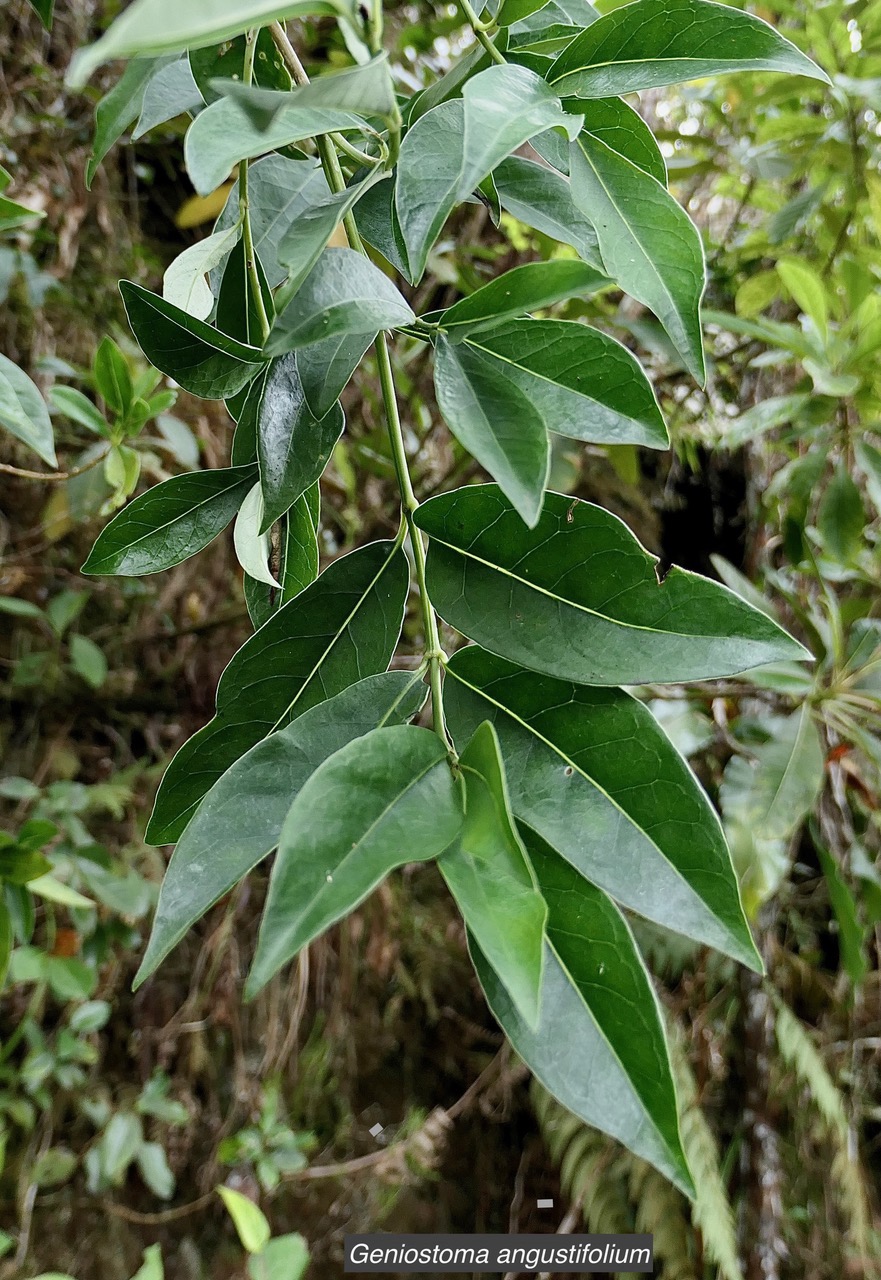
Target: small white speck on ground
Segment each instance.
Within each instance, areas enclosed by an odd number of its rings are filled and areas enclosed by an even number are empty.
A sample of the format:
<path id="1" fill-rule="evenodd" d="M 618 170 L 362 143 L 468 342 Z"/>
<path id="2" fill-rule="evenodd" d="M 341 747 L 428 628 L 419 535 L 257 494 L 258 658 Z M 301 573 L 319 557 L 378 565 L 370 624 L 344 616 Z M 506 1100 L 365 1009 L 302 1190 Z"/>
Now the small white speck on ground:
<path id="1" fill-rule="evenodd" d="M 554 1205 L 554 1200 L 551 1198 L 537 1199 L 537 1208 L 542 1209 L 551 1209 Z"/>
<path id="2" fill-rule="evenodd" d="M 383 1126 L 377 1122 L 369 1131 L 374 1138 L 378 1138 L 382 1134 L 383 1130 Z"/>

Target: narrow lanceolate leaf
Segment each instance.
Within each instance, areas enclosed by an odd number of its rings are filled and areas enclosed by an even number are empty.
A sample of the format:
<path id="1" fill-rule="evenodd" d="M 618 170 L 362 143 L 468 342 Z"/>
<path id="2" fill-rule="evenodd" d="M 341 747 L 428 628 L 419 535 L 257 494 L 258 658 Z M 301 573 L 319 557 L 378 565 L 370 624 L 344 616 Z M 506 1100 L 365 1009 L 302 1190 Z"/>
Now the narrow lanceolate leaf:
<path id="1" fill-rule="evenodd" d="M 147 950 L 135 980 L 135 987 L 148 978 L 193 924 L 276 846 L 285 818 L 294 797 L 315 769 L 342 747 L 379 726 L 403 723 L 418 711 L 425 697 L 425 685 L 410 672 L 387 672 L 362 680 L 309 710 L 292 723 L 256 745 L 226 771 L 210 789 L 180 839 L 165 876 Z"/>
<path id="2" fill-rule="evenodd" d="M 486 357 L 469 343 L 453 345 L 442 336 L 437 341 L 435 361 L 435 388 L 440 411 L 453 434 L 497 482 L 527 526 L 534 526 L 539 516 L 550 463 L 548 434 L 541 416 L 509 377 L 503 364 Z"/>
<path id="3" fill-rule="evenodd" d="M 307 210 L 331 194 L 318 160 L 294 160 L 274 153 L 259 160 L 249 167 L 249 204 L 254 248 L 271 288 L 278 287 L 288 272 L 278 259 L 278 247 L 285 232 L 299 221 Z M 226 230 L 237 224 L 239 212 L 239 192 L 235 184 L 217 224 L 217 230 Z"/>
<path id="4" fill-rule="evenodd" d="M 273 557 L 273 564 L 281 589 L 275 589 L 245 576 L 243 586 L 246 604 L 255 630 L 264 625 L 275 612 L 316 580 L 319 569 L 318 527 L 320 520 L 320 497 L 317 484 L 302 494 L 279 521 L 276 538 L 277 553 Z"/>
<path id="5" fill-rule="evenodd" d="M 528 530 L 495 485 L 469 486 L 429 500 L 416 512 L 416 522 L 429 536 L 428 576 L 431 598 L 446 621 L 488 649 L 536 671 L 587 684 L 604 685 L 659 683 L 727 676 L 763 663 L 811 656 L 775 623 L 719 584 L 674 566 L 659 583 L 655 560 L 617 517 L 590 503 L 549 492 L 537 527 Z"/>
<path id="6" fill-rule="evenodd" d="M 0 425 L 33 450 L 44 462 L 53 467 L 57 466 L 52 424 L 41 393 L 31 379 L 12 361 L 0 354 Z"/>
<path id="7" fill-rule="evenodd" d="M 737 882 L 719 820 L 700 786 L 647 707 L 622 690 L 580 686 L 527 671 L 473 646 L 459 651 L 450 662 L 444 700 L 456 743 L 464 743 L 485 718 L 492 722 L 500 739 L 514 815 L 542 836 L 585 877 L 627 907 L 675 931 L 709 944 L 756 969 L 760 966 L 740 903 Z"/>
<path id="8" fill-rule="evenodd" d="M 168 58 L 137 58 L 127 67 L 118 81 L 98 102 L 95 112 L 95 129 L 92 151 L 86 166 L 86 187 L 90 189 L 96 173 L 103 160 L 128 127 L 138 118 L 150 80 L 168 64 Z"/>
<path id="9" fill-rule="evenodd" d="M 824 72 L 768 24 L 749 14 L 706 0 L 637 0 L 598 19 L 560 54 L 547 78 L 561 95 L 588 98 L 602 98 L 724 73 L 754 70 L 789 72 L 829 82 Z"/>
<path id="10" fill-rule="evenodd" d="M 111 25 L 98 42 L 76 53 L 68 73 L 68 84 L 75 88 L 82 87 L 98 67 L 110 60 L 142 54 L 174 53 L 220 43 L 254 27 L 259 27 L 276 20 L 316 14 L 333 15 L 339 8 L 328 0 L 244 0 L 201 0 L 197 3 L 181 3 L 177 0 L 135 0 Z"/>
<path id="11" fill-rule="evenodd" d="M 544 959 L 544 931 L 547 909 L 512 817 L 498 739 L 490 722 L 481 724 L 459 758 L 465 786 L 465 820 L 459 839 L 440 857 L 438 865 L 468 926 L 527 1026 L 534 1029 L 538 1024 Z"/>
<path id="12" fill-rule="evenodd" d="M 272 362 L 264 389 L 257 422 L 257 444 L 264 504 L 264 529 L 276 521 L 321 476 L 344 426 L 344 414 L 337 402 L 322 419 L 315 418 L 307 405 L 297 365 L 297 353 L 291 353 Z"/>
<path id="13" fill-rule="evenodd" d="M 388 277 L 366 258 L 350 249 L 332 248 L 325 251 L 292 300 L 276 319 L 266 345 L 267 354 L 277 355 L 337 336 L 368 333 L 374 335 L 381 330 L 411 323 L 415 317 L 410 307 Z"/>
<path id="14" fill-rule="evenodd" d="M 378 728 L 340 749 L 315 771 L 294 799 L 282 828 L 256 952 L 246 988 L 246 998 L 255 995 L 277 971 L 303 947 L 359 904 L 393 869 L 406 863 L 435 858 L 457 838 L 463 819 L 462 791 L 450 768 L 445 744 L 430 730 L 404 725 Z"/>
<path id="15" fill-rule="evenodd" d="M 574 248 L 581 259 L 599 271 L 603 271 L 596 232 L 585 212 L 576 205 L 569 180 L 546 166 L 518 156 L 511 156 L 492 172 L 496 189 L 504 209 L 519 220 L 548 236 Z"/>
<path id="16" fill-rule="evenodd" d="M 624 918 L 607 896 L 584 881 L 531 832 L 523 832 L 548 908 L 546 959 L 540 1022 L 534 1031 L 527 1026 L 479 947 L 471 940 L 472 957 L 491 1009 L 516 1050 L 542 1084 L 571 1111 L 587 1123 L 612 1136 L 657 1168 L 688 1195 L 694 1191 L 678 1128 L 676 1099 L 661 1017 L 650 978 Z"/>
<path id="17" fill-rule="evenodd" d="M 694 224 L 662 184 L 593 135 L 584 131 L 570 149 L 570 179 L 573 199 L 594 224 L 605 271 L 626 292 L 653 310 L 691 373 L 702 382 L 705 370 L 699 310 L 705 281 L 705 268 L 702 243 Z"/>
<path id="18" fill-rule="evenodd" d="M 470 336 L 454 350 L 470 349 L 524 395 L 548 431 L 586 441 L 607 444 L 633 444 L 662 449 L 668 446 L 667 431 L 652 388 L 641 365 L 629 351 L 610 336 L 578 322 L 551 320 L 515 320 Z"/>
<path id="19" fill-rule="evenodd" d="M 280 590 L 280 585 L 276 580 L 270 568 L 271 543 L 268 533 L 261 532 L 264 522 L 264 509 L 260 483 L 256 482 L 246 495 L 235 521 L 233 541 L 238 563 L 248 576 L 257 582 Z"/>
<path id="20" fill-rule="evenodd" d="M 173 567 L 203 549 L 230 523 L 257 477 L 253 464 L 184 474 L 156 485 L 122 509 L 101 532 L 83 568 L 84 573 L 137 576 L 154 573 Z"/>
<path id="21" fill-rule="evenodd" d="M 240 102 L 224 97 L 212 104 L 199 114 L 187 132 L 184 148 L 186 168 L 196 190 L 201 195 L 208 195 L 228 177 L 233 167 L 243 160 L 258 156 L 307 138 L 335 131 L 359 130 L 364 126 L 357 116 L 345 111 L 290 107 L 283 109 L 266 129 L 258 128 Z"/>
<path id="22" fill-rule="evenodd" d="M 238 101 L 259 129 L 268 128 L 282 110 L 289 108 L 330 109 L 351 112 L 363 117 L 377 116 L 390 117 L 396 112 L 397 103 L 387 55 L 383 52 L 365 64 L 317 77 L 307 84 L 285 93 L 256 87 L 231 79 L 213 81 L 212 86 L 219 94 L 231 97 Z"/>
<path id="23" fill-rule="evenodd" d="M 259 349 L 239 342 L 140 286 L 128 281 L 121 281 L 120 288 L 130 325 L 141 349 L 150 362 L 193 394 L 206 399 L 226 398 L 241 390 L 256 374 L 265 358 Z"/>
<path id="24" fill-rule="evenodd" d="M 566 113 L 540 76 L 520 66 L 492 66 L 465 82 L 462 99 L 447 102 L 422 115 L 406 136 L 400 152 L 396 190 L 397 213 L 408 254 L 411 280 L 418 281 L 424 270 L 428 253 L 454 205 L 466 198 L 503 159 L 534 135 L 559 126 L 574 136 L 578 121 Z"/>
<path id="25" fill-rule="evenodd" d="M 451 341 L 456 342 L 488 328 L 497 328 L 503 321 L 541 309 L 570 298 L 588 295 L 608 286 L 611 282 L 594 268 L 584 263 L 567 260 L 527 263 L 509 270 L 445 310 L 437 319 Z"/>
<path id="26" fill-rule="evenodd" d="M 225 668 L 217 688 L 217 716 L 178 751 L 162 780 L 146 836 L 154 844 L 175 842 L 206 792 L 221 774 L 255 744 L 318 703 L 360 679 L 386 669 L 397 644 L 404 613 L 409 576 L 405 554 L 388 542 L 377 542 L 334 561 L 312 585 L 278 611 L 244 645 Z"/>

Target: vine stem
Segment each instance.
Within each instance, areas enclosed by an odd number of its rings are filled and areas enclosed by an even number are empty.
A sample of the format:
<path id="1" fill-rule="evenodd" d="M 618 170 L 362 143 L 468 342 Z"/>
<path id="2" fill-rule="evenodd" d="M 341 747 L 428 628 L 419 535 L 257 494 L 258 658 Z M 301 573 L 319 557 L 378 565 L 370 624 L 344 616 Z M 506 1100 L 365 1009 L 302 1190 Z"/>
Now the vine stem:
<path id="1" fill-rule="evenodd" d="M 472 28 L 477 39 L 495 63 L 506 66 L 506 59 L 496 46 L 487 33 L 494 26 L 493 22 L 483 23 L 474 9 L 469 0 L 457 0 L 458 5 L 464 17 Z"/>
<path id="2" fill-rule="evenodd" d="M 242 237 L 245 254 L 246 268 L 250 289 L 262 332 L 262 340 L 264 343 L 270 333 L 270 324 L 266 309 L 255 253 L 251 226 L 248 179 L 249 173 L 249 161 L 245 159 L 240 163 L 239 178 L 239 205 L 242 222 Z M 243 72 L 243 83 L 249 86 L 252 82 L 256 49 L 257 29 L 250 29 L 246 35 L 246 39 Z"/>
<path id="3" fill-rule="evenodd" d="M 388 342 L 385 333 L 379 333 L 375 343 L 381 389 L 394 466 L 413 553 L 416 578 L 419 589 L 431 688 L 433 727 L 455 760 L 455 751 L 446 726 L 442 695 L 442 671 L 447 659 L 441 645 L 437 620 L 427 587 L 425 547 L 421 532 L 415 525 L 414 514 L 419 505 L 410 476 Z M 271 35 L 297 85 L 309 84 L 308 76 L 281 23 L 275 22 L 270 27 Z M 345 180 L 333 142 L 325 135 L 315 139 L 328 184 L 333 192 L 340 193 L 345 187 Z M 367 252 L 351 212 L 342 220 L 351 247 L 366 257 Z"/>

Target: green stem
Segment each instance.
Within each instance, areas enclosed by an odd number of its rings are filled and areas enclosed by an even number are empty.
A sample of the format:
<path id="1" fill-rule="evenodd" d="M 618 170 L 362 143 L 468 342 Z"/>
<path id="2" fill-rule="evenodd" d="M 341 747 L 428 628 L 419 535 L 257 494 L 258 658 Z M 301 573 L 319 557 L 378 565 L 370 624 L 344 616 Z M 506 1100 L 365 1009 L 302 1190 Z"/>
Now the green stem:
<path id="1" fill-rule="evenodd" d="M 506 66 L 506 59 L 496 46 L 487 33 L 495 23 L 483 23 L 474 9 L 469 0 L 456 0 L 465 19 L 472 28 L 477 39 L 495 63 Z"/>
<path id="2" fill-rule="evenodd" d="M 417 582 L 419 589 L 425 637 L 425 656 L 429 664 L 432 701 L 433 727 L 455 760 L 455 753 L 445 722 L 442 694 L 442 669 L 447 659 L 441 645 L 437 620 L 427 587 L 425 546 L 421 532 L 416 526 L 413 517 L 419 504 L 411 482 L 388 343 L 385 333 L 379 333 L 375 345 L 384 409 L 395 471 L 412 548 Z M 326 134 L 315 139 L 328 184 L 333 192 L 340 193 L 345 187 L 345 180 L 333 142 Z M 275 22 L 271 28 L 272 36 L 296 83 L 308 83 L 308 77 L 281 24 Z M 342 220 L 351 247 L 362 254 L 368 256 L 351 212 Z"/>
<path id="3" fill-rule="evenodd" d="M 262 342 L 265 342 L 270 330 L 270 323 L 265 304 L 254 247 L 250 215 L 248 180 L 249 161 L 245 159 L 240 163 L 239 180 L 239 204 L 242 223 L 242 235 L 249 286 L 262 331 Z M 246 34 L 246 40 L 243 73 L 243 83 L 247 85 L 252 82 L 256 47 L 257 31 L 253 29 Z"/>

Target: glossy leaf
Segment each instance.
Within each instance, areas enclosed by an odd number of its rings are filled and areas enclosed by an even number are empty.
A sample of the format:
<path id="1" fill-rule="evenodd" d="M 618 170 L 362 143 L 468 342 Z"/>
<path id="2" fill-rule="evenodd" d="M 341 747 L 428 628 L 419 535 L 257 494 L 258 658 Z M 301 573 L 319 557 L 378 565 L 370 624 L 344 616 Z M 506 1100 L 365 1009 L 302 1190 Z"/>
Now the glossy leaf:
<path id="1" fill-rule="evenodd" d="M 750 14 L 704 0 L 637 0 L 603 16 L 573 41 L 558 57 L 548 79 L 561 95 L 591 98 L 603 98 L 720 74 L 750 70 L 781 71 L 829 81 L 824 72 L 768 24 Z"/>
<path id="2" fill-rule="evenodd" d="M 550 460 L 548 437 L 542 419 L 527 399 L 508 378 L 504 367 L 487 359 L 469 344 L 454 346 L 441 337 L 437 345 L 435 364 L 435 387 L 439 408 L 452 432 L 498 483 L 525 523 L 533 528 L 540 513 Z"/>
<path id="3" fill-rule="evenodd" d="M 177 844 L 163 882 L 149 943 L 135 981 L 136 987 L 149 977 L 195 922 L 276 847 L 290 805 L 304 783 L 321 763 L 349 742 L 382 725 L 401 724 L 417 712 L 425 698 L 425 685 L 410 672 L 387 672 L 360 681 L 309 710 L 281 730 L 255 745 L 213 784 Z"/>
<path id="4" fill-rule="evenodd" d="M 718 948 L 753 968 L 760 967 L 739 900 L 737 883 L 718 817 L 688 767 L 667 738 L 647 707 L 622 690 L 585 687 L 541 676 L 473 647 L 459 651 L 450 662 L 445 700 L 451 728 L 457 743 L 466 742 L 484 718 L 492 721 L 501 743 L 514 815 L 538 833 L 589 880 L 630 909 L 673 930 Z"/>
<path id="5" fill-rule="evenodd" d="M 597 506 L 558 494 L 547 494 L 538 526 L 528 530 L 495 486 L 480 484 L 430 499 L 416 512 L 416 523 L 429 535 L 428 580 L 432 599 L 447 622 L 495 653 L 547 674 L 596 685 L 660 683 L 728 675 L 762 663 L 809 656 L 803 648 L 770 620 L 721 585 L 674 566 L 659 583 L 654 560 L 618 518 Z"/>
<path id="6" fill-rule="evenodd" d="M 659 181 L 588 133 L 582 133 L 570 151 L 570 180 L 574 200 L 595 226 L 604 270 L 626 292 L 651 309 L 660 320 L 687 367 L 699 382 L 704 379 L 704 360 L 699 309 L 705 281 L 705 266 L 701 239 L 692 221 Z"/>
<path id="7" fill-rule="evenodd" d="M 315 14 L 334 14 L 338 7 L 326 0 L 241 0 L 201 0 L 197 3 L 182 3 L 178 0 L 134 0 L 111 25 L 99 41 L 75 54 L 68 75 L 68 84 L 74 88 L 82 87 L 98 67 L 111 60 L 142 54 L 174 53 L 219 43 L 250 29 L 278 20 Z"/>
<path id="8" fill-rule="evenodd" d="M 124 280 L 120 288 L 131 328 L 144 354 L 151 363 L 192 393 L 206 399 L 220 399 L 233 395 L 244 387 L 257 373 L 264 358 L 260 350 L 237 341 L 140 286 Z"/>
<path id="9" fill-rule="evenodd" d="M 123 508 L 102 530 L 83 567 L 85 573 L 136 576 L 158 572 L 173 567 L 203 549 L 230 523 L 255 480 L 255 467 L 249 465 L 224 469 L 220 468 L 176 476 L 155 486 Z"/>
<path id="10" fill-rule="evenodd" d="M 206 792 L 220 775 L 252 746 L 321 701 L 358 680 L 387 668 L 400 634 L 408 586 L 407 562 L 403 552 L 388 542 L 376 542 L 335 560 L 307 590 L 278 610 L 262 628 L 251 637 L 226 666 L 217 688 L 217 715 L 179 750 L 163 776 L 146 836 L 154 844 L 175 842 Z"/>
<path id="11" fill-rule="evenodd" d="M 516 320 L 471 336 L 461 345 L 479 356 L 523 394 L 550 432 L 601 444 L 635 444 L 653 448 L 667 448 L 668 436 L 654 393 L 641 365 L 626 348 L 601 331 L 576 322 L 552 320 Z"/>
<path id="12" fill-rule="evenodd" d="M 276 520 L 321 476 L 344 426 L 344 415 L 337 402 L 322 419 L 315 418 L 307 405 L 297 365 L 297 353 L 291 353 L 272 362 L 261 401 L 257 425 L 257 444 L 265 512 L 264 529 Z"/>
<path id="13" fill-rule="evenodd" d="M 324 252 L 288 306 L 275 320 L 265 349 L 269 355 L 279 355 L 330 338 L 369 333 L 373 336 L 381 330 L 411 323 L 415 317 L 410 307 L 385 274 L 364 256 L 350 249 L 332 248 Z"/>
<path id="14" fill-rule="evenodd" d="M 492 171 L 496 189 L 504 209 L 517 219 L 556 240 L 572 246 L 584 262 L 603 272 L 596 231 L 588 216 L 574 201 L 570 180 L 546 166 L 518 156 L 512 156 Z"/>
<path id="15" fill-rule="evenodd" d="M 483 179 L 512 152 L 537 133 L 558 126 L 577 131 L 577 121 L 563 111 L 560 102 L 536 73 L 515 65 L 493 66 L 468 80 L 462 88 L 463 98 L 442 104 L 420 118 L 406 136 L 400 152 L 395 206 L 408 253 L 411 278 L 418 281 L 423 272 L 429 251 L 454 205 L 470 196 Z"/>
<path id="16" fill-rule="evenodd" d="M 523 831 L 548 907 L 546 954 L 540 1022 L 533 1032 L 524 1022 L 476 942 L 471 940 L 472 957 L 491 1009 L 514 1048 L 540 1082 L 572 1112 L 587 1123 L 612 1136 L 653 1165 L 689 1195 L 694 1189 L 679 1136 L 675 1095 L 659 1007 L 650 981 L 625 919 L 606 895 L 581 879 L 572 868 L 527 831 Z"/>
<path id="17" fill-rule="evenodd" d="M 497 736 L 491 724 L 486 722 L 479 727 L 459 758 L 465 786 L 465 821 L 458 839 L 439 859 L 438 866 L 453 895 L 467 925 L 504 986 L 520 1016 L 531 1029 L 538 1024 L 544 956 L 544 932 L 547 910 L 511 813 L 504 768 Z"/>
<path id="18" fill-rule="evenodd" d="M 667 170 L 663 156 L 651 130 L 639 114 L 626 102 L 619 98 L 599 98 L 592 101 L 575 104 L 581 113 L 585 130 L 611 149 L 629 160 L 664 186 L 667 184 Z"/>
<path id="19" fill-rule="evenodd" d="M 358 130 L 363 124 L 356 116 L 344 111 L 289 107 L 279 112 L 268 128 L 262 130 L 256 126 L 241 103 L 230 98 L 223 98 L 212 104 L 199 114 L 190 127 L 185 138 L 184 152 L 187 171 L 196 190 L 201 195 L 208 195 L 228 177 L 231 171 L 239 162 L 324 133 L 336 131 Z"/>
<path id="20" fill-rule="evenodd" d="M 39 390 L 27 374 L 5 356 L 0 355 L 0 425 L 33 450 L 44 462 L 53 467 L 57 466 L 52 425 L 47 409 Z"/>
<path id="21" fill-rule="evenodd" d="M 291 108 L 319 110 L 329 109 L 355 113 L 360 116 L 392 117 L 397 109 L 394 87 L 388 64 L 388 55 L 383 52 L 365 64 L 318 77 L 285 93 L 243 84 L 235 80 L 215 80 L 212 87 L 219 93 L 236 100 L 259 129 L 268 129 L 281 111 Z"/>
<path id="22" fill-rule="evenodd" d="M 323 418 L 331 409 L 348 383 L 351 376 L 376 336 L 373 332 L 361 333 L 344 333 L 300 348 L 297 353 L 298 369 L 308 407 L 317 418 Z"/>
<path id="23" fill-rule="evenodd" d="M 591 294 L 609 285 L 607 278 L 587 264 L 567 259 L 527 264 L 512 268 L 445 310 L 439 317 L 439 323 L 452 341 L 456 342 L 488 328 L 496 328 L 505 320 L 542 309 L 569 298 Z"/>
<path id="24" fill-rule="evenodd" d="M 243 79 L 247 46 L 246 34 L 241 34 L 233 39 L 200 48 L 189 47 L 187 57 L 194 79 L 206 104 L 211 104 L 221 97 L 211 85 L 215 79 Z M 265 89 L 290 90 L 292 83 L 290 74 L 274 41 L 269 27 L 261 27 L 257 32 L 252 73 L 254 85 Z"/>
<path id="25" fill-rule="evenodd" d="M 359 904 L 395 867 L 436 857 L 456 839 L 463 821 L 462 792 L 451 770 L 444 743 L 430 730 L 405 725 L 375 729 L 339 750 L 314 772 L 293 800 L 282 829 L 253 964 L 246 985 L 246 998 L 253 997 L 300 949 Z"/>

